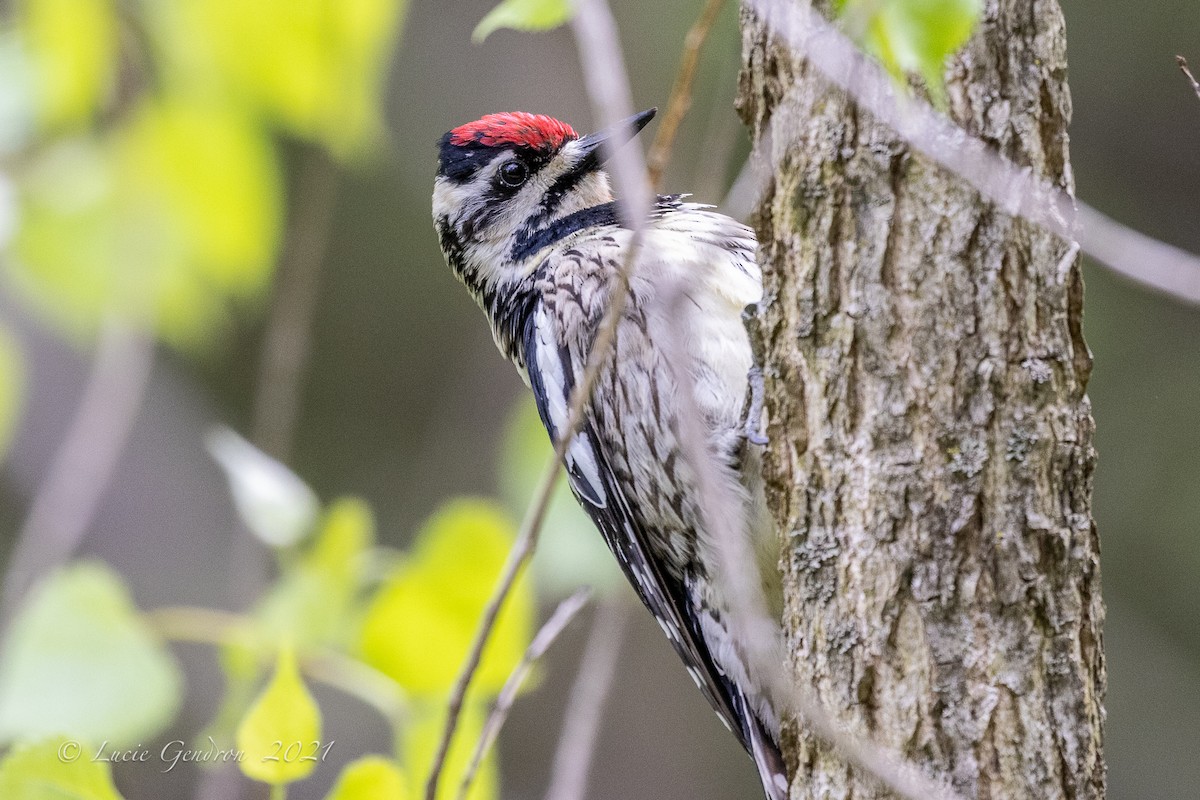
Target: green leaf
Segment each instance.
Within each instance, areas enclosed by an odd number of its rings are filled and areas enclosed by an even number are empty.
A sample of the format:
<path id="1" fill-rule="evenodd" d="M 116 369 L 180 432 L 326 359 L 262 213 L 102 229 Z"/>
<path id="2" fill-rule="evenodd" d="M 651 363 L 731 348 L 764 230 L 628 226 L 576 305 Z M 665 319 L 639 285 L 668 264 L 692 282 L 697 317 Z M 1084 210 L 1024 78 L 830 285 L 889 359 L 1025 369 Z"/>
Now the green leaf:
<path id="1" fill-rule="evenodd" d="M 346 765 L 335 784 L 325 800 L 407 800 L 410 796 L 408 779 L 402 769 L 393 761 L 380 756 L 365 756 Z"/>
<path id="2" fill-rule="evenodd" d="M 416 710 L 404 732 L 403 747 L 406 764 L 417 767 L 410 770 L 410 792 L 413 797 L 424 797 L 429 771 L 444 729 L 446 705 L 443 697 Z M 460 783 L 482 733 L 486 712 L 484 704 L 468 700 L 462 710 L 454 739 L 448 752 L 440 778 L 436 800 L 453 800 L 457 797 Z M 467 800 L 495 800 L 499 794 L 494 749 L 483 761 L 467 796 Z"/>
<path id="3" fill-rule="evenodd" d="M 852 30 L 861 31 L 860 41 L 896 75 L 915 73 L 922 77 L 935 97 L 941 97 L 944 91 L 943 72 L 946 59 L 966 43 L 982 13 L 982 0 L 841 0 L 839 4 L 841 17 L 849 23 Z"/>
<path id="4" fill-rule="evenodd" d="M 25 384 L 25 371 L 21 352 L 15 340 L 4 326 L 0 326 L 0 461 L 4 457 L 16 428 L 20 413 Z"/>
<path id="5" fill-rule="evenodd" d="M 413 694 L 440 694 L 448 690 L 456 678 L 513 542 L 516 527 L 505 512 L 493 504 L 478 500 L 455 501 L 433 516 L 420 535 L 411 560 L 399 566 L 373 599 L 364 621 L 361 647 L 364 660 L 395 679 Z M 504 606 L 485 653 L 475 682 L 482 691 L 497 692 L 523 654 L 532 633 L 534 602 L 528 581 L 520 580 Z"/>
<path id="6" fill-rule="evenodd" d="M 46 127 L 51 129 L 80 125 L 88 121 L 100 106 L 112 84 L 118 42 L 115 10 L 110 0 L 27 0 L 19 4 L 19 32 L 28 51 L 40 121 Z"/>
<path id="7" fill-rule="evenodd" d="M 477 43 L 484 41 L 490 34 L 501 28 L 507 28 L 526 31 L 541 31 L 555 28 L 565 23 L 572 17 L 573 11 L 570 0 L 504 0 L 483 18 L 472 33 L 472 40 Z"/>
<path id="8" fill-rule="evenodd" d="M 331 504 L 323 520 L 320 531 L 308 550 L 286 567 L 283 575 L 264 598 L 256 613 L 264 640 L 279 643 L 290 642 L 301 648 L 318 644 L 345 645 L 357 622 L 353 618 L 367 565 L 367 551 L 374 543 L 374 525 L 370 510 L 363 501 L 352 498 L 342 498 Z"/>
<path id="9" fill-rule="evenodd" d="M 175 92 L 201 94 L 212 93 L 231 98 L 253 115 L 278 125 L 293 135 L 324 144 L 338 157 L 351 158 L 363 152 L 382 135 L 381 99 L 389 62 L 407 5 L 406 0 L 236 0 L 181 0 L 153 5 L 149 12 L 167 83 Z"/>
<path id="10" fill-rule="evenodd" d="M 206 443 L 209 452 L 226 473 L 235 507 L 247 528 L 264 543 L 277 548 L 293 547 L 312 531 L 319 509 L 319 502 L 313 490 L 282 463 L 264 453 L 231 429 L 218 425 L 207 434 Z"/>
<path id="11" fill-rule="evenodd" d="M 33 739 L 64 734 L 118 746 L 134 745 L 163 729 L 173 716 L 180 700 L 181 676 L 172 655 L 136 615 L 127 590 L 117 575 L 100 563 L 81 563 L 64 568 L 41 583 L 15 618 L 0 663 L 0 740 Z"/>
<path id="12" fill-rule="evenodd" d="M 112 781 L 108 761 L 95 761 L 90 757 L 94 752 L 91 748 L 73 740 L 46 740 L 34 745 L 16 745 L 0 763 L 0 796 L 8 800 L 122 800 Z"/>
<path id="13" fill-rule="evenodd" d="M 564 481 L 559 481 L 552 497 L 532 565 L 538 587 L 557 597 L 565 597 L 583 585 L 589 585 L 601 591 L 614 591 L 625 584 L 619 568 L 593 523 L 582 510 Z M 531 399 L 525 398 L 515 404 L 508 417 L 502 441 L 498 480 L 502 497 L 515 514 L 523 513 L 534 493 L 554 449 Z"/>
<path id="14" fill-rule="evenodd" d="M 244 717 L 236 733 L 236 748 L 245 755 L 239 763 L 244 774 L 253 779 L 276 785 L 289 783 L 305 777 L 315 768 L 317 762 L 289 756 L 289 747 L 299 742 L 301 754 L 308 753 L 307 747 L 319 740 L 321 725 L 320 711 L 300 676 L 294 650 L 289 646 L 280 650 L 274 675 Z"/>
<path id="15" fill-rule="evenodd" d="M 199 346 L 224 327 L 231 300 L 254 297 L 265 287 L 273 266 L 280 218 L 279 182 L 272 148 L 260 130 L 226 106 L 178 100 L 142 102 L 117 129 L 103 139 L 67 138 L 37 153 L 21 183 L 21 224 L 14 239 L 12 271 L 17 282 L 51 319 L 78 335 L 90 335 L 104 317 L 115 315 L 156 327 L 166 339 L 180 346 Z"/>

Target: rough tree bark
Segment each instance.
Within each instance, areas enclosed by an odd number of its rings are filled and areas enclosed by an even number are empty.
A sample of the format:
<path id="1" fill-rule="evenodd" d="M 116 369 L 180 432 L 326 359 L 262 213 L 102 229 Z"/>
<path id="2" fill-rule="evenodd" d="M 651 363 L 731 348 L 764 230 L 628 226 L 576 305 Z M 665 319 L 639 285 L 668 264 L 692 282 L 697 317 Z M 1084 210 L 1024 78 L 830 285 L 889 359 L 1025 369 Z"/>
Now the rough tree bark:
<path id="1" fill-rule="evenodd" d="M 744 60 L 738 106 L 756 138 L 781 113 L 800 140 L 788 150 L 756 214 L 766 286 L 760 329 L 768 370 L 769 453 L 766 462 L 772 509 L 784 534 L 785 622 L 794 673 L 844 724 L 892 748 L 973 798 L 1102 798 L 1105 780 L 1101 746 L 1104 682 L 1098 539 L 1091 515 L 1093 421 L 1085 389 L 1092 362 L 1081 333 L 1082 282 L 1077 260 L 1059 275 L 1067 245 L 1049 234 L 997 211 L 958 179 L 918 156 L 796 57 L 743 10 Z M 980 31 L 947 69 L 949 115 L 1011 159 L 1071 190 L 1064 22 L 1057 0 L 988 0 Z M 787 756 L 796 772 L 792 798 L 885 797 L 884 791 L 794 724 L 785 733 Z"/>

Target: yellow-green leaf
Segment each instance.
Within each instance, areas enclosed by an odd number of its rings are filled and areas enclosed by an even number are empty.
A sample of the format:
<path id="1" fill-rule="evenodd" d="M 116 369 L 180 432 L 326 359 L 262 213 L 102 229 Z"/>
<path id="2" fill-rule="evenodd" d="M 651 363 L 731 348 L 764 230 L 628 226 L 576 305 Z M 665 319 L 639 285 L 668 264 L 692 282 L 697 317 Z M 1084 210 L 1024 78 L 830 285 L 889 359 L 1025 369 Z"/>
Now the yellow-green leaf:
<path id="1" fill-rule="evenodd" d="M 115 139 L 115 160 L 121 183 L 122 256 L 137 257 L 154 271 L 159 323 L 168 337 L 186 341 L 194 338 L 208 321 L 190 306 L 196 295 L 211 294 L 217 302 L 224 296 L 241 297 L 255 294 L 265 286 L 273 268 L 280 220 L 280 187 L 274 155 L 262 133 L 240 115 L 222 105 L 173 101 L 144 104 Z"/>
<path id="2" fill-rule="evenodd" d="M 403 741 L 405 761 L 410 767 L 410 791 L 413 797 L 424 797 L 430 767 L 444 729 L 446 704 L 444 697 L 416 709 L 404 732 Z M 486 711 L 483 704 L 469 701 L 462 710 L 455 736 L 442 770 L 436 800 L 455 800 L 461 781 L 482 732 Z M 467 796 L 467 800 L 495 800 L 499 794 L 494 749 L 483 761 Z"/>
<path id="3" fill-rule="evenodd" d="M 969 38 L 982 12 L 982 0 L 891 0 L 881 3 L 874 0 L 839 0 L 840 16 L 850 24 L 851 32 L 860 32 L 863 45 L 897 75 L 913 73 L 921 76 L 935 96 L 941 96 L 943 89 L 943 71 L 946 58 L 958 50 Z"/>
<path id="4" fill-rule="evenodd" d="M 27 0 L 19 4 L 19 30 L 28 51 L 40 121 L 49 129 L 85 123 L 100 106 L 111 86 L 117 46 L 117 22 L 112 0 Z"/>
<path id="5" fill-rule="evenodd" d="M 180 92 L 219 93 L 232 99 L 252 114 L 280 125 L 294 135 L 326 145 L 338 157 L 350 157 L 370 146 L 383 132 L 380 113 L 383 84 L 407 2 L 403 0 L 182 0 L 155 5 L 151 12 L 167 82 Z"/>
<path id="6" fill-rule="evenodd" d="M 138 618 L 125 586 L 116 574 L 100 563 L 83 563 L 64 568 L 38 585 L 12 624 L 0 663 L 0 741 L 29 740 L 64 734 L 120 747 L 142 742 L 167 726 L 179 703 L 181 675 L 169 651 Z"/>
<path id="7" fill-rule="evenodd" d="M 373 600 L 363 625 L 362 648 L 363 658 L 416 694 L 434 694 L 446 691 L 454 682 L 511 547 L 516 530 L 510 517 L 494 504 L 475 499 L 451 503 L 431 519 L 419 537 L 412 559 L 398 567 Z M 482 691 L 498 691 L 521 656 L 532 632 L 533 595 L 527 580 L 520 580 L 501 613 L 475 680 Z"/>
<path id="8" fill-rule="evenodd" d="M 321 726 L 320 712 L 315 701 L 301 678 L 294 650 L 288 646 L 280 650 L 274 674 L 265 688 L 249 709 L 237 729 L 236 738 L 237 749 L 244 754 L 239 766 L 248 777 L 274 785 L 290 783 L 305 777 L 315 768 L 316 762 L 302 758 L 314 742 L 319 741 Z M 293 756 L 295 749 L 290 749 L 298 742 L 300 754 Z"/>
<path id="9" fill-rule="evenodd" d="M 526 31 L 538 31 L 547 30 L 560 26 L 570 19 L 573 12 L 570 0 L 504 0 L 483 18 L 472 33 L 472 38 L 476 43 L 484 41 L 491 33 L 501 28 L 507 28 Z"/>
<path id="10" fill-rule="evenodd" d="M 117 130 L 101 140 L 79 137 L 64 140 L 38 153 L 25 173 L 21 187 L 21 223 L 13 242 L 12 271 L 16 282 L 53 319 L 75 334 L 90 334 L 104 317 L 115 315 L 157 326 L 167 339 L 179 345 L 199 346 L 224 326 L 230 300 L 254 296 L 265 286 L 273 267 L 280 216 L 278 175 L 272 149 L 261 131 L 226 106 L 176 101 L 144 101 Z"/>
<path id="11" fill-rule="evenodd" d="M 392 760 L 379 756 L 367 756 L 348 763 L 341 773 L 336 783 L 325 800 L 407 800 L 410 796 L 408 779 L 403 770 Z"/>
<path id="12" fill-rule="evenodd" d="M 0 461 L 4 457 L 19 419 L 25 383 L 25 371 L 21 352 L 15 340 L 4 326 L 0 326 Z"/>
<path id="13" fill-rule="evenodd" d="M 266 640 L 278 642 L 290 641 L 300 647 L 318 644 L 344 645 L 348 642 L 356 624 L 355 614 L 366 567 L 366 553 L 374 541 L 374 524 L 368 505 L 356 498 L 343 498 L 332 503 L 326 513 L 318 534 L 308 550 L 286 567 L 284 573 L 264 598 L 255 614 Z"/>
<path id="14" fill-rule="evenodd" d="M 24 744 L 15 746 L 0 763 L 0 796 L 8 800 L 122 800 L 113 783 L 108 761 L 93 761 L 94 748 L 74 740 L 54 739 L 30 745 Z"/>

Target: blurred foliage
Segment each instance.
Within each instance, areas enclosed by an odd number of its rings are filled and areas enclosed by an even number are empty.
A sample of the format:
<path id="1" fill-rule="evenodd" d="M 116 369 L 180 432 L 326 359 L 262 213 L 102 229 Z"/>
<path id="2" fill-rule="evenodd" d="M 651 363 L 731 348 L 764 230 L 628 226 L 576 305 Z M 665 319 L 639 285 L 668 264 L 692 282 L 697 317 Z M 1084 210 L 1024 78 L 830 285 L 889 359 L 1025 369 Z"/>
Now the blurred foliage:
<path id="1" fill-rule="evenodd" d="M 15 340 L 4 326 L 0 325 L 0 460 L 2 460 L 7 450 L 18 421 L 25 380 L 23 358 Z"/>
<path id="2" fill-rule="evenodd" d="M 472 39 L 477 43 L 481 42 L 496 30 L 503 28 L 530 31 L 548 30 L 563 24 L 572 16 L 572 6 L 569 0 L 503 0 L 479 22 L 472 34 Z"/>
<path id="3" fill-rule="evenodd" d="M 111 743 L 115 747 L 127 747 L 161 731 L 171 719 L 180 701 L 181 676 L 172 655 L 138 616 L 121 578 L 100 563 L 76 563 L 52 575 L 36 588 L 11 626 L 0 663 L 0 742 L 29 741 L 66 733 L 83 740 Z"/>
<path id="4" fill-rule="evenodd" d="M 922 78 L 935 100 L 944 98 L 944 61 L 967 42 L 984 8 L 981 0 L 836 0 L 836 6 L 841 23 L 867 51 L 874 55 L 899 79 L 914 73 Z"/>
<path id="5" fill-rule="evenodd" d="M 420 534 L 410 559 L 399 565 L 381 588 L 364 619 L 361 648 L 365 661 L 400 683 L 413 694 L 440 696 L 450 691 L 473 640 L 480 617 L 496 585 L 516 533 L 514 523 L 506 513 L 489 502 L 459 499 L 434 516 Z M 475 679 L 475 685 L 486 692 L 498 692 L 521 658 L 532 634 L 533 599 L 529 581 L 521 578 L 502 609 Z"/>
<path id="6" fill-rule="evenodd" d="M 70 797 L 116 797 L 104 763 L 44 756 L 38 742 L 65 734 L 91 754 L 101 742 L 111 750 L 141 745 L 170 724 L 182 694 L 181 677 L 164 639 L 214 643 L 226 681 L 226 697 L 212 723 L 193 740 L 236 749 L 242 773 L 277 788 L 305 778 L 323 763 L 321 710 L 307 684 L 320 679 L 369 699 L 393 729 L 395 760 L 372 756 L 348 765 L 330 796 L 342 799 L 419 796 L 443 726 L 447 697 L 515 537 L 515 523 L 498 505 L 481 500 L 451 501 L 425 524 L 411 552 L 398 560 L 379 581 L 366 568 L 376 554 L 373 514 L 363 501 L 343 497 L 312 515 L 320 520 L 297 536 L 266 535 L 278 555 L 279 574 L 247 616 L 180 606 L 139 615 L 120 576 L 99 563 L 70 564 L 42 583 L 18 613 L 0 660 L 0 738 L 13 746 L 0 769 L 0 797 L 34 798 L 67 796 L 41 793 L 41 786 L 88 784 Z M 456 791 L 490 703 L 524 653 L 532 635 L 535 605 L 530 581 L 520 581 L 502 613 L 471 692 L 444 776 L 445 797 Z M 236 443 L 234 463 L 226 463 L 232 497 L 308 497 L 312 491 L 297 477 L 227 430 L 222 447 Z M 489 759 L 469 792 L 472 800 L 496 798 L 498 776 Z M 280 517 L 261 514 L 261 502 L 238 502 L 246 527 Z M 312 662 L 327 667 L 308 674 Z"/>
<path id="7" fill-rule="evenodd" d="M 210 453 L 226 473 L 235 506 L 250 532 L 268 546 L 289 547 L 298 543 L 310 532 L 318 514 L 319 502 L 314 492 L 284 465 L 261 451 L 231 429 L 221 426 L 212 430 L 206 438 L 206 444 Z"/>
<path id="8" fill-rule="evenodd" d="M 112 87 L 117 50 L 118 27 L 112 0 L 38 0 L 18 3 L 18 26 L 27 47 L 31 80 L 30 94 L 34 99 L 36 120 L 40 127 L 50 130 L 82 126 L 98 111 Z"/>
<path id="9" fill-rule="evenodd" d="M 92 759 L 96 751 L 72 740 L 51 739 L 35 744 L 24 744 L 14 747 L 0 765 L 0 796 L 8 800 L 121 800 L 113 783 L 108 761 Z"/>
<path id="10" fill-rule="evenodd" d="M 367 756 L 350 763 L 344 769 L 327 797 L 327 800 L 406 800 L 414 795 L 410 794 L 408 780 L 404 772 L 395 761 L 378 756 Z"/>
<path id="11" fill-rule="evenodd" d="M 23 0 L 7 22 L 0 61 L 2 143 L 16 190 L 15 231 L 0 266 L 28 303 L 77 340 L 91 337 L 105 318 L 116 317 L 156 330 L 167 342 L 189 349 L 202 348 L 227 329 L 234 304 L 260 297 L 274 272 L 285 201 L 274 141 L 280 134 L 325 148 L 341 162 L 362 162 L 382 137 L 380 102 L 388 62 L 407 4 L 405 0 L 197 0 L 119 3 L 115 0 Z"/>
<path id="12" fill-rule="evenodd" d="M 313 750 L 320 749 L 321 719 L 320 710 L 301 677 L 293 648 L 286 645 L 280 648 L 274 674 L 262 693 L 249 708 L 238 727 L 235 740 L 237 748 L 245 756 L 239 763 L 242 770 L 248 777 L 273 785 L 290 783 L 305 777 L 316 767 L 317 759 Z"/>
<path id="13" fill-rule="evenodd" d="M 458 724 L 458 732 L 448 752 L 437 794 L 436 800 L 456 800 L 463 775 L 472 756 L 475 744 L 481 738 L 485 719 L 484 706 L 479 697 L 475 696 L 464 705 Z M 415 763 L 423 766 L 432 763 L 445 723 L 446 704 L 442 702 L 421 703 L 413 709 L 413 720 L 405 730 L 404 749 Z M 497 777 L 494 751 L 481 764 L 466 800 L 486 800 L 497 797 Z M 425 783 L 424 773 L 411 775 L 409 787 L 412 797 L 424 797 Z"/>

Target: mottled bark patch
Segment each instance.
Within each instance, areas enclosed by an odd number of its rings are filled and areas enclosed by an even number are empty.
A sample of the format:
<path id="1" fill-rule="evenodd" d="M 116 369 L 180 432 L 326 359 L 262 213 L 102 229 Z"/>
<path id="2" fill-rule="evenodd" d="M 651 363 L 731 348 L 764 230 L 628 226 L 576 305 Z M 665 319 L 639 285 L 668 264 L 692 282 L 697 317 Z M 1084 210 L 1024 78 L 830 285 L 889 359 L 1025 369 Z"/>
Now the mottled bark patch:
<path id="1" fill-rule="evenodd" d="M 842 721 L 951 781 L 966 796 L 985 798 L 1100 798 L 1104 792 L 1101 727 L 1104 674 L 1098 540 L 1091 516 L 1093 425 L 1085 389 L 1092 362 L 1081 334 L 1082 286 L 1078 262 L 1059 275 L 1066 244 L 996 210 L 960 181 L 915 153 L 789 53 L 747 12 L 743 12 L 744 58 L 738 108 L 756 138 L 779 112 L 797 136 L 756 213 L 766 300 L 757 329 L 766 355 L 770 445 L 765 462 L 771 507 L 783 533 L 787 628 L 796 680 L 811 688 Z M 989 0 L 981 29 L 947 70 L 949 113 L 1012 160 L 1072 190 L 1067 131 L 1070 114 L 1062 14 L 1055 0 Z M 795 725 L 785 736 L 796 798 L 887 796 Z"/>

